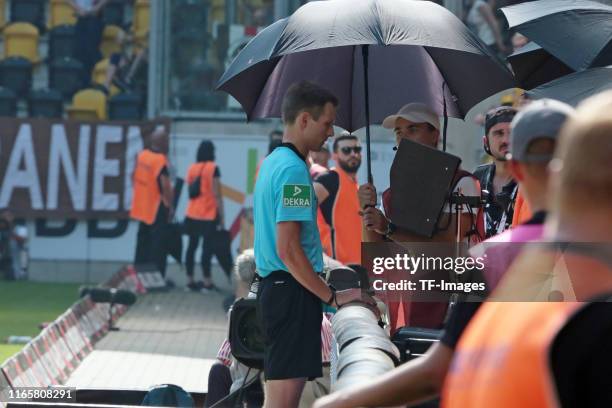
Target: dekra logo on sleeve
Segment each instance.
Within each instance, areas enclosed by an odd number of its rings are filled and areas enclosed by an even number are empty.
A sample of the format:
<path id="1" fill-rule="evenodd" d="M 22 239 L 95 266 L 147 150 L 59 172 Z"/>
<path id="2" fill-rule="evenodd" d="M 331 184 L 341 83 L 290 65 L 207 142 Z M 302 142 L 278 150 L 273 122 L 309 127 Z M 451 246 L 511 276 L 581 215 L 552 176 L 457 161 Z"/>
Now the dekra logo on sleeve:
<path id="1" fill-rule="evenodd" d="M 290 207 L 305 208 L 311 206 L 311 185 L 288 184 L 284 184 L 283 187 L 283 194 L 282 198 L 284 207 Z"/>

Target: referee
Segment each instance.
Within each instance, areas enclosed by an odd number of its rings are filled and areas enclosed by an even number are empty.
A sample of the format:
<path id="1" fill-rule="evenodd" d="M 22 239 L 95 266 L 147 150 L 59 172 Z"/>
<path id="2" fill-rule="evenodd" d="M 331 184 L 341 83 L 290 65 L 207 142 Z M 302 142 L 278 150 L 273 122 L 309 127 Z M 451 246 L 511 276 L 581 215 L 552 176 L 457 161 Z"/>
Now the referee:
<path id="1" fill-rule="evenodd" d="M 317 226 L 317 203 L 306 160 L 309 150 L 318 151 L 328 138 L 332 136 L 338 99 L 328 91 L 312 83 L 301 82 L 291 86 L 284 97 L 282 111 L 284 127 L 283 142 L 264 160 L 260 169 L 254 196 L 255 255 L 258 274 L 263 278 L 258 293 L 261 319 L 266 339 L 264 363 L 265 385 L 265 408 L 297 408 L 306 379 L 322 377 L 321 337 L 322 301 L 335 307 L 356 300 L 365 300 L 358 288 L 335 293 L 318 274 L 323 271 L 322 247 Z"/>

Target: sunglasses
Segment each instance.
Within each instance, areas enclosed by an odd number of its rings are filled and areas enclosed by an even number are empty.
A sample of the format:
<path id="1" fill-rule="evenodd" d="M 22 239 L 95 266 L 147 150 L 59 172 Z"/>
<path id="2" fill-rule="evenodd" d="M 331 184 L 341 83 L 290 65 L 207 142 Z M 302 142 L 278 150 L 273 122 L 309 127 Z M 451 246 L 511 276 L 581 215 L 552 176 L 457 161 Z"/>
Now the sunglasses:
<path id="1" fill-rule="evenodd" d="M 340 150 L 344 155 L 349 155 L 351 152 L 352 151 L 356 154 L 360 154 L 362 150 L 362 147 L 360 146 L 355 146 L 351 147 L 341 147 Z"/>

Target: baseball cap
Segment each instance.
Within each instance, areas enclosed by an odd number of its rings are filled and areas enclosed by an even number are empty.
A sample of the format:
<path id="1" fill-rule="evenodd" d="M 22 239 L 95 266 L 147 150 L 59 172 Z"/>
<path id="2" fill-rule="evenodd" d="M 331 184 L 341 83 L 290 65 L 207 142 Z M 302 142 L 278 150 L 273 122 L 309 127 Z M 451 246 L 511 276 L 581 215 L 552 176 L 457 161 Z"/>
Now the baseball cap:
<path id="1" fill-rule="evenodd" d="M 405 105 L 394 115 L 387 116 L 382 123 L 382 127 L 389 129 L 395 128 L 395 123 L 398 118 L 402 118 L 415 123 L 429 123 L 437 129 L 440 130 L 440 124 L 438 116 L 426 105 L 422 103 L 410 103 Z"/>
<path id="2" fill-rule="evenodd" d="M 513 119 L 517 112 L 515 108 L 508 106 L 500 106 L 490 110 L 486 113 L 485 118 L 485 135 L 488 135 L 490 129 L 497 124 L 502 123 L 510 123 Z"/>
<path id="3" fill-rule="evenodd" d="M 552 154 L 528 154 L 527 150 L 531 142 L 537 139 L 544 138 L 556 140 L 566 119 L 573 115 L 575 111 L 571 106 L 557 100 L 549 99 L 541 99 L 532 102 L 528 105 L 516 115 L 511 123 L 510 142 L 509 152 L 507 158 L 522 162 L 544 162 L 552 159 Z"/>

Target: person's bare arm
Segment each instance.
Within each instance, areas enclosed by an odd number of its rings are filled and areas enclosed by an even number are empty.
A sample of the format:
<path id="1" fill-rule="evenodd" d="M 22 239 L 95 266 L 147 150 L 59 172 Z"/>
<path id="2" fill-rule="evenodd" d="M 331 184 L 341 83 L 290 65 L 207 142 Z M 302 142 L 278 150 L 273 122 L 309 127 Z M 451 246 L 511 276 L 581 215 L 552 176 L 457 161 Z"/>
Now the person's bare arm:
<path id="1" fill-rule="evenodd" d="M 329 193 L 327 189 L 320 183 L 316 182 L 313 182 L 313 183 L 315 194 L 317 198 L 318 204 L 320 205 L 329 197 Z"/>
<path id="2" fill-rule="evenodd" d="M 280 258 L 286 266 L 291 274 L 301 285 L 321 299 L 323 302 L 327 302 L 331 299 L 332 292 L 326 283 L 315 273 L 310 262 L 306 256 L 301 245 L 300 237 L 301 223 L 294 221 L 285 221 L 277 223 L 277 240 L 276 249 Z M 336 303 L 332 303 L 332 306 L 339 307 L 349 302 L 358 301 L 365 303 L 370 306 L 375 306 L 376 302 L 369 296 L 361 291 L 361 289 L 349 289 L 336 292 Z M 373 310 L 375 314 L 378 310 Z"/>
<path id="3" fill-rule="evenodd" d="M 316 401 L 313 408 L 333 408 L 399 406 L 418 403 L 436 397 L 440 393 L 444 379 L 453 356 L 453 350 L 443 344 L 438 342 L 429 349 L 426 354 L 399 367 L 363 385 L 335 392 Z"/>
<path id="4" fill-rule="evenodd" d="M 384 242 L 384 236 L 372 230 L 368 229 L 368 227 L 365 222 L 362 222 L 362 236 L 363 242 Z"/>
<path id="5" fill-rule="evenodd" d="M 101 9 L 105 7 L 108 2 L 108 0 L 98 0 L 98 1 L 94 7 L 93 11 L 91 12 L 94 14 L 98 14 L 101 10 Z"/>
<path id="6" fill-rule="evenodd" d="M 359 186 L 358 195 L 360 207 L 362 211 L 361 215 L 363 216 L 365 210 L 376 206 L 377 198 L 376 188 L 370 182 Z M 384 241 L 383 236 L 371 229 L 365 219 L 366 218 L 362 218 L 362 242 L 380 242 Z"/>
<path id="7" fill-rule="evenodd" d="M 329 300 L 332 294 L 331 290 L 323 280 L 317 275 L 302 248 L 300 239 L 301 223 L 294 221 L 284 221 L 276 224 L 277 234 L 277 240 L 276 249 L 280 258 L 287 267 L 294 278 L 304 287 L 325 302 Z"/>
<path id="8" fill-rule="evenodd" d="M 491 8 L 488 4 L 482 4 L 478 9 L 482 16 L 485 20 L 491 29 L 494 35 L 497 46 L 501 52 L 506 52 L 506 48 L 501 36 L 499 25 L 495 17 Z"/>
<path id="9" fill-rule="evenodd" d="M 453 214 L 444 213 L 441 218 L 439 225 L 446 226 L 448 222 L 448 228 L 438 232 L 431 238 L 426 237 L 409 232 L 398 228 L 389 238 L 397 242 L 455 242 L 457 237 L 456 222 L 456 216 Z M 368 237 L 372 237 L 379 241 L 383 241 L 383 236 L 387 230 L 390 221 L 385 217 L 379 209 L 370 207 L 363 211 L 363 223 L 368 233 Z M 471 227 L 472 221 L 470 214 L 461 214 L 461 238 L 465 238 Z M 367 241 L 371 243 L 377 241 Z M 449 215 L 451 219 L 449 223 Z"/>
<path id="10" fill-rule="evenodd" d="M 85 11 L 77 5 L 77 3 L 73 0 L 67 0 L 67 3 L 74 9 L 75 13 L 77 16 L 81 16 L 85 14 Z"/>
<path id="11" fill-rule="evenodd" d="M 132 81 L 133 77 L 144 59 L 146 54 L 144 50 L 139 52 L 138 52 L 136 57 L 131 64 L 127 75 L 126 76 L 126 80 L 129 84 Z"/>
<path id="12" fill-rule="evenodd" d="M 162 199 L 162 201 L 166 206 L 169 210 L 169 221 L 174 217 L 174 193 L 170 179 L 169 175 L 162 174 L 160 176 Z"/>
<path id="13" fill-rule="evenodd" d="M 224 209 L 223 197 L 222 192 L 222 188 L 220 180 L 220 177 L 213 177 L 213 191 L 217 205 L 217 209 L 219 218 L 219 222 L 222 227 L 225 228 Z"/>
<path id="14" fill-rule="evenodd" d="M 110 92 L 110 88 L 112 84 L 112 81 L 114 77 L 118 67 L 112 64 L 109 64 L 107 69 L 105 81 L 104 85 L 106 89 Z"/>

